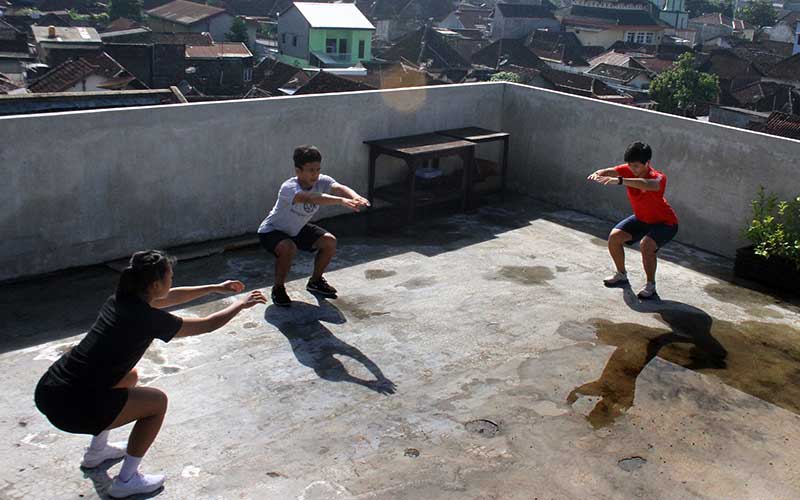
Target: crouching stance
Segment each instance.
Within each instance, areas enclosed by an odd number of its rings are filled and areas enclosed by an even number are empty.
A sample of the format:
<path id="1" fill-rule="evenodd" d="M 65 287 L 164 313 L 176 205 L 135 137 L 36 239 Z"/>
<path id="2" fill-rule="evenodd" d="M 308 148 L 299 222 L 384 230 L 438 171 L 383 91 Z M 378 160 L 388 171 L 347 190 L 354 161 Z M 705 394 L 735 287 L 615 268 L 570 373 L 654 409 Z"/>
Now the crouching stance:
<path id="1" fill-rule="evenodd" d="M 657 251 L 672 239 L 678 231 L 678 220 L 674 211 L 664 197 L 667 181 L 667 176 L 651 167 L 652 150 L 649 145 L 637 141 L 626 149 L 624 159 L 627 163 L 612 168 L 602 169 L 590 174 L 588 179 L 604 185 L 618 185 L 625 186 L 634 214 L 619 222 L 612 230 L 608 239 L 608 249 L 617 271 L 603 281 L 606 286 L 616 286 L 628 283 L 623 245 L 639 241 L 647 283 L 638 293 L 639 298 L 648 299 L 656 296 L 656 283 Z"/>
<path id="2" fill-rule="evenodd" d="M 260 291 L 253 291 L 224 309 L 204 318 L 182 318 L 160 309 L 180 304 L 213 293 L 238 293 L 245 289 L 240 281 L 228 281 L 214 285 L 172 288 L 173 260 L 161 251 L 149 250 L 135 253 L 120 278 L 116 293 L 105 301 L 93 326 L 79 344 L 59 358 L 40 379 L 35 392 L 35 405 L 58 428 L 66 432 L 94 435 L 80 465 L 87 468 L 95 467 L 107 460 L 125 457 L 121 469 L 107 493 L 114 498 L 157 491 L 164 483 L 164 476 L 138 473 L 138 466 L 160 430 L 167 408 L 167 395 L 160 390 L 149 387 L 137 387 L 136 365 L 155 338 L 168 343 L 172 338 L 195 335 L 213 331 L 224 325 L 242 310 L 267 301 Z M 126 444 L 108 444 L 109 430 L 135 422 Z"/>

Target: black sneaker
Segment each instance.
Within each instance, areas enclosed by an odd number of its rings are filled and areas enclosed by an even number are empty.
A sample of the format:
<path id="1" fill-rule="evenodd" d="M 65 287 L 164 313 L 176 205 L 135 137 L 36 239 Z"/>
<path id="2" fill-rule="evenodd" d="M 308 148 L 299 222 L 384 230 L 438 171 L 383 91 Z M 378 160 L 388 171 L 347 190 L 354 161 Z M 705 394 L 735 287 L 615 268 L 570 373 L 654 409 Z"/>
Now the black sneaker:
<path id="1" fill-rule="evenodd" d="M 276 285 L 272 287 L 271 296 L 272 300 L 275 305 L 285 307 L 289 307 L 292 302 L 290 298 L 286 292 L 285 286 L 281 285 Z"/>
<path id="2" fill-rule="evenodd" d="M 337 290 L 333 287 L 326 281 L 324 277 L 322 277 L 315 281 L 309 280 L 307 284 L 306 289 L 310 292 L 319 294 L 326 297 L 336 297 Z"/>

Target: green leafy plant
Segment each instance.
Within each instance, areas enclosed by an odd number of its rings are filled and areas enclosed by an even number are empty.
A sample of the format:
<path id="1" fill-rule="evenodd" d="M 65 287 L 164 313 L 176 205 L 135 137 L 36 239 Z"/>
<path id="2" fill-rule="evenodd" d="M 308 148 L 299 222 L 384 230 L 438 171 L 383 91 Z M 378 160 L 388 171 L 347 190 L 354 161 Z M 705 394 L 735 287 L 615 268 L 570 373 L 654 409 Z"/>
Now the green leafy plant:
<path id="1" fill-rule="evenodd" d="M 501 71 L 490 76 L 490 81 L 494 82 L 501 81 L 505 81 L 515 83 L 524 83 L 523 78 L 519 75 L 515 73 L 506 71 Z"/>
<path id="2" fill-rule="evenodd" d="M 800 196 L 788 201 L 780 200 L 774 193 L 766 194 L 763 187 L 760 187 L 757 198 L 752 202 L 753 218 L 744 232 L 745 237 L 753 243 L 755 254 L 767 258 L 777 256 L 785 259 L 794 264 L 796 268 L 800 270 Z"/>

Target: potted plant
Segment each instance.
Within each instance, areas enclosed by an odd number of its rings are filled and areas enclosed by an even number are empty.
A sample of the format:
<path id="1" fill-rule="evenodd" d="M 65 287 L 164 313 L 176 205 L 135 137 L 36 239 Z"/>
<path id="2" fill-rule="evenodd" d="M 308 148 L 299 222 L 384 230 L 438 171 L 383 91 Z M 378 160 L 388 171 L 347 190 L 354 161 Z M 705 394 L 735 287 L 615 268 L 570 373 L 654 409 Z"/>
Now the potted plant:
<path id="1" fill-rule="evenodd" d="M 766 195 L 762 186 L 757 197 L 752 203 L 753 213 L 752 219 L 743 234 L 753 244 L 737 250 L 734 268 L 734 275 L 773 287 L 800 293 L 800 196 L 790 201 L 779 200 L 775 194 Z"/>

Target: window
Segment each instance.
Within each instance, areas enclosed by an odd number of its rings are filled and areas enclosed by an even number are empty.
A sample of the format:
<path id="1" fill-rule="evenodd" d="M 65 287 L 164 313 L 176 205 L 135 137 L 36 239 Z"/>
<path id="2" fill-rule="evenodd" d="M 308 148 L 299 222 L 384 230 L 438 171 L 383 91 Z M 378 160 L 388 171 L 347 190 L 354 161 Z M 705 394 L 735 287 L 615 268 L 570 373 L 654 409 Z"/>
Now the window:
<path id="1" fill-rule="evenodd" d="M 636 42 L 637 44 L 641 44 L 645 43 L 645 34 L 644 32 L 640 32 L 636 34 Z"/>
<path id="2" fill-rule="evenodd" d="M 365 56 L 365 43 L 364 39 L 359 41 L 358 52 L 358 58 L 362 60 Z"/>
<path id="3" fill-rule="evenodd" d="M 292 47 L 297 47 L 297 35 L 292 35 Z"/>
<path id="4" fill-rule="evenodd" d="M 330 39 L 326 39 L 326 47 L 325 52 L 330 54 L 335 53 L 336 53 L 337 40 L 336 39 L 332 39 L 328 38 Z"/>
<path id="5" fill-rule="evenodd" d="M 653 44 L 655 37 L 654 33 L 650 32 L 626 32 L 625 41 L 629 43 L 646 44 Z"/>
<path id="6" fill-rule="evenodd" d="M 348 40 L 346 39 L 340 39 L 339 42 L 339 54 L 347 54 L 348 52 Z"/>
<path id="7" fill-rule="evenodd" d="M 252 68 L 245 68 L 243 74 L 243 81 L 248 82 L 252 80 L 253 70 Z"/>
<path id="8" fill-rule="evenodd" d="M 653 44 L 654 38 L 654 33 L 650 32 L 649 32 L 645 34 L 645 43 L 648 44 Z"/>
<path id="9" fill-rule="evenodd" d="M 286 42 L 286 34 L 284 33 L 282 34 L 281 35 L 281 40 L 284 45 Z"/>
<path id="10" fill-rule="evenodd" d="M 635 37 L 636 33 L 632 32 L 628 32 L 627 34 L 626 32 L 626 37 L 625 41 L 631 43 L 632 43 L 635 41 Z"/>

